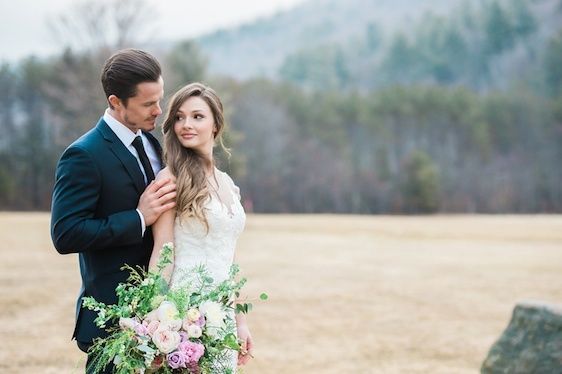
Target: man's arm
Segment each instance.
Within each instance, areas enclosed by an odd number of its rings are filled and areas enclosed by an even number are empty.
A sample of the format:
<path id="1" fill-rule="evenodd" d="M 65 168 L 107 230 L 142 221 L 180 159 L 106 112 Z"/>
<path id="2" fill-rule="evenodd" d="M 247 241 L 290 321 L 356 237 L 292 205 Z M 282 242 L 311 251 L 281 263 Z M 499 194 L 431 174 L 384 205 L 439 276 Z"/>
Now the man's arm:
<path id="1" fill-rule="evenodd" d="M 119 212 L 103 218 L 94 218 L 94 213 L 97 205 L 101 187 L 100 173 L 88 152 L 76 146 L 67 149 L 62 156 L 57 167 L 52 203 L 51 224 L 51 236 L 56 249 L 60 254 L 83 252 L 95 249 L 102 250 L 110 247 L 137 244 L 142 241 L 140 217 L 135 209 Z"/>

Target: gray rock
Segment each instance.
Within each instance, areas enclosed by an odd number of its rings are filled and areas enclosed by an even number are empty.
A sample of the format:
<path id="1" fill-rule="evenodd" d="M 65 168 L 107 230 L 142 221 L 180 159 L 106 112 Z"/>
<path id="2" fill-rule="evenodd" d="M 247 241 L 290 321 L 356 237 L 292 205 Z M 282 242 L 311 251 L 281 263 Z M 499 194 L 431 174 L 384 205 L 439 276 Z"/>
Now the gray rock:
<path id="1" fill-rule="evenodd" d="M 481 368 L 481 374 L 562 374 L 562 306 L 558 306 L 534 301 L 528 301 L 516 304 L 511 321 L 499 340 L 492 346 Z"/>

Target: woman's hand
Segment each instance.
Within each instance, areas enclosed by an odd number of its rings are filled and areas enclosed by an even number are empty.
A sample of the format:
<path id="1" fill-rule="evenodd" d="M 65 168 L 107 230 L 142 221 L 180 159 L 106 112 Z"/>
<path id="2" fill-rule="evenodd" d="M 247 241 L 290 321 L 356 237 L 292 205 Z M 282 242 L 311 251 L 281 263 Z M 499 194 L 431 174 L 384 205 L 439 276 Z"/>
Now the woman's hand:
<path id="1" fill-rule="evenodd" d="M 246 323 L 239 321 L 237 328 L 238 340 L 240 341 L 241 349 L 238 355 L 238 365 L 245 365 L 253 356 L 253 341 L 248 327 Z"/>

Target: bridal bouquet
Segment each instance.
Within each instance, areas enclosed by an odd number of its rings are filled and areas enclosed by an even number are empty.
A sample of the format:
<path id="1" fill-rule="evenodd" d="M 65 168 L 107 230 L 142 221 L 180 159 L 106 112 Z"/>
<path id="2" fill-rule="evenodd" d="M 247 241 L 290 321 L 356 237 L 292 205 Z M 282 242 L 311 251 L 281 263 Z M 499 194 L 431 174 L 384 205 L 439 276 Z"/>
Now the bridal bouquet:
<path id="1" fill-rule="evenodd" d="M 94 357 L 91 364 L 95 373 L 101 372 L 110 362 L 114 364 L 116 373 L 180 373 L 184 374 L 231 373 L 232 352 L 241 350 L 236 335 L 236 327 L 233 317 L 234 313 L 247 313 L 252 305 L 248 303 L 234 305 L 235 299 L 246 282 L 245 278 L 235 280 L 240 268 L 236 265 L 232 265 L 228 279 L 215 285 L 205 266 L 195 267 L 189 277 L 194 280 L 192 286 L 176 290 L 171 290 L 162 275 L 163 269 L 172 262 L 173 246 L 170 242 L 163 246 L 156 272 L 148 272 L 125 265 L 130 274 L 127 283 L 121 284 L 116 289 L 118 300 L 117 305 L 107 305 L 89 297 L 83 298 L 83 307 L 97 312 L 96 324 L 101 328 L 106 328 L 106 324 L 110 321 L 118 322 L 118 326 L 107 329 L 109 337 L 96 339 L 90 351 Z M 260 299 L 267 300 L 267 295 L 261 294 Z"/>

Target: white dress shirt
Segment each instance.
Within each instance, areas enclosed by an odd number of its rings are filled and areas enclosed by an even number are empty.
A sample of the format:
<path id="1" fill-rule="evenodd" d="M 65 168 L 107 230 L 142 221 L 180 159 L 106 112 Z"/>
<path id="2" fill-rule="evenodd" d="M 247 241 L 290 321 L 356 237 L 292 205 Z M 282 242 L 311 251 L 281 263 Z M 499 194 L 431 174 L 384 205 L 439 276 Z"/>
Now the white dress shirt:
<path id="1" fill-rule="evenodd" d="M 141 136 L 142 142 L 155 175 L 161 170 L 161 165 L 157 153 L 152 144 L 140 129 L 135 133 L 112 116 L 107 108 L 105 112 L 103 118 L 110 128 L 136 159 L 146 183 L 147 178 L 138 153 L 132 144 L 132 143 L 137 136 Z M 141 222 L 142 234 L 144 236 L 146 226 L 144 218 L 141 212 L 137 209 L 136 209 L 140 217 Z"/>

